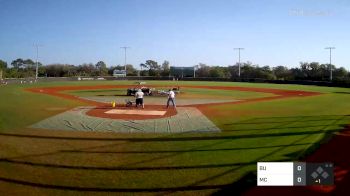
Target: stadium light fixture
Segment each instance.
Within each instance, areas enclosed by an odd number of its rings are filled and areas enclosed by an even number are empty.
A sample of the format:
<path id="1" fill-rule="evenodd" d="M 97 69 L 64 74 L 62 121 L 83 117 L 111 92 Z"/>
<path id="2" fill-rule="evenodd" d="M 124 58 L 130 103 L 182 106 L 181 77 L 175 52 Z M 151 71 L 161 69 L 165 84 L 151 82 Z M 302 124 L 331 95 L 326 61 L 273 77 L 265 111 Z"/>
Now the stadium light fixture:
<path id="1" fill-rule="evenodd" d="M 240 69 L 241 65 L 240 60 L 240 51 L 245 49 L 243 48 L 234 48 L 234 50 L 238 50 L 239 61 L 238 66 L 239 66 L 238 73 L 239 79 L 240 77 L 241 73 L 240 75 L 241 70 Z"/>
<path id="2" fill-rule="evenodd" d="M 330 63 L 329 62 L 330 70 L 330 81 L 332 81 L 332 76 L 333 78 L 332 74 L 332 70 L 333 72 L 332 67 L 332 50 L 337 49 L 334 47 L 327 47 L 324 49 L 329 50 L 330 54 L 329 53 Z"/>
<path id="3" fill-rule="evenodd" d="M 33 44 L 33 45 L 36 49 L 36 74 L 35 78 L 37 81 L 38 77 L 38 61 L 39 47 L 44 47 L 42 45 L 38 44 Z"/>
<path id="4" fill-rule="evenodd" d="M 125 49 L 124 50 L 125 52 L 124 61 L 125 59 L 124 63 L 125 71 L 125 77 L 126 75 L 126 65 L 127 53 L 127 49 L 131 48 L 130 47 L 124 46 L 119 48 Z"/>

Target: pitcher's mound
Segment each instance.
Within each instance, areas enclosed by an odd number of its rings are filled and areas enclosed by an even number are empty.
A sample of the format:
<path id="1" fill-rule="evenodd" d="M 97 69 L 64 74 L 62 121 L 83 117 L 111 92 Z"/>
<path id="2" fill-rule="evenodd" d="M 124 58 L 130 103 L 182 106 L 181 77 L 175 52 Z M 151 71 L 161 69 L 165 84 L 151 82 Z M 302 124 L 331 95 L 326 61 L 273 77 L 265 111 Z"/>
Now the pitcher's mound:
<path id="1" fill-rule="evenodd" d="M 165 111 L 148 110 L 131 110 L 117 109 L 113 109 L 105 112 L 103 113 L 110 114 L 118 114 L 135 115 L 149 115 L 162 116 L 167 112 Z"/>
<path id="2" fill-rule="evenodd" d="M 167 109 L 163 106 L 157 105 L 147 105 L 144 109 L 132 107 L 124 107 L 126 106 L 114 108 L 106 106 L 99 106 L 92 109 L 86 112 L 86 115 L 96 117 L 103 118 L 116 119 L 133 120 L 137 120 L 156 119 L 168 117 L 173 116 L 177 114 L 177 110 L 175 108 L 171 108 Z"/>

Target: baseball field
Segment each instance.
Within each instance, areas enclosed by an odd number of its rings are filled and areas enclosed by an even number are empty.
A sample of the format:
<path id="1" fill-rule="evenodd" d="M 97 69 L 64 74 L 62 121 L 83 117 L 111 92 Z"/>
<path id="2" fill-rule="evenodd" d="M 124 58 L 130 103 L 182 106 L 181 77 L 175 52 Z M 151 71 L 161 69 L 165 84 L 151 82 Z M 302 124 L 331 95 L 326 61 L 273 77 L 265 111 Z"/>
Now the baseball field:
<path id="1" fill-rule="evenodd" d="M 346 152 L 350 145 L 350 135 L 348 126 L 350 122 L 350 89 L 311 86 L 224 82 L 147 81 L 146 86 L 164 90 L 175 87 L 180 87 L 180 93 L 176 94 L 177 107 L 166 108 L 167 96 L 145 96 L 145 109 L 125 106 L 125 100 L 135 98 L 126 96 L 126 90 L 135 86 L 135 81 L 79 81 L 75 82 L 53 82 L 30 84 L 14 84 L 0 86 L 0 191 L 6 195 L 80 195 L 91 194 L 95 195 L 113 193 L 129 195 L 137 194 L 148 195 L 202 195 L 231 193 L 252 195 L 262 191 L 270 192 L 279 191 L 295 194 L 299 191 L 307 192 L 311 195 L 321 193 L 346 193 L 346 184 L 350 182 L 350 161 Z M 253 188 L 256 184 L 256 162 L 261 161 L 326 161 L 335 163 L 335 187 L 307 187 L 271 189 Z M 116 102 L 115 108 L 110 104 Z"/>

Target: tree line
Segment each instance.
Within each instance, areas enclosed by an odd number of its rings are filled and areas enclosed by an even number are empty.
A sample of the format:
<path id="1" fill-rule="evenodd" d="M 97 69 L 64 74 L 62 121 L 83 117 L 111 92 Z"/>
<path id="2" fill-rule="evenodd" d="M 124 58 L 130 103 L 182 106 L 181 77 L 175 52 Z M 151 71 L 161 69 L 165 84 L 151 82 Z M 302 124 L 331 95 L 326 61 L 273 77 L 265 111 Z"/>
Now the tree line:
<path id="1" fill-rule="evenodd" d="M 330 78 L 330 69 L 332 69 L 333 79 L 341 81 L 350 80 L 350 73 L 343 67 L 338 68 L 334 65 L 325 64 L 321 64 L 317 62 L 300 62 L 299 67 L 293 68 L 289 68 L 285 66 L 280 66 L 272 67 L 267 65 L 265 66 L 259 66 L 250 62 L 241 63 L 240 70 L 240 77 L 238 76 L 239 68 L 238 64 L 226 66 L 211 66 L 201 63 L 194 66 L 196 77 L 223 78 L 230 78 L 234 79 L 238 78 L 245 79 L 256 78 L 272 80 L 301 80 L 324 81 L 328 81 Z M 121 65 L 111 66 L 107 66 L 104 61 L 100 61 L 95 64 L 91 63 L 84 63 L 79 65 L 65 64 L 52 64 L 44 65 L 38 61 L 38 77 L 62 77 L 85 76 L 91 77 L 100 76 L 112 76 L 114 70 L 123 70 L 126 68 Z M 0 68 L 3 78 L 18 78 L 35 77 L 36 71 L 36 63 L 30 59 L 23 59 L 19 58 L 12 61 L 9 67 L 6 61 L 0 60 Z M 136 69 L 133 65 L 129 64 L 126 65 L 127 76 L 153 76 L 157 77 L 164 76 L 170 76 L 170 62 L 165 60 L 163 63 L 159 63 L 153 60 L 147 60 L 146 62 L 139 65 L 140 69 Z"/>
<path id="2" fill-rule="evenodd" d="M 112 76 L 114 70 L 122 70 L 126 69 L 127 76 L 169 76 L 170 70 L 170 65 L 169 61 L 165 61 L 161 64 L 153 60 L 147 60 L 146 62 L 140 64 L 140 70 L 137 70 L 132 64 L 110 66 L 108 67 L 104 61 L 100 61 L 95 64 L 91 63 L 84 63 L 79 65 L 65 64 L 56 63 L 54 64 L 43 65 L 42 63 L 38 62 L 38 77 L 62 77 L 85 76 L 93 77 L 98 76 Z M 35 77 L 36 73 L 36 64 L 32 59 L 26 59 L 19 58 L 12 61 L 10 66 L 4 61 L 0 59 L 0 69 L 3 73 L 3 77 L 10 78 L 20 78 Z"/>
<path id="3" fill-rule="evenodd" d="M 350 80 L 350 73 L 343 67 L 338 68 L 334 65 L 325 64 L 321 64 L 317 62 L 300 62 L 299 67 L 293 68 L 289 68 L 286 66 L 280 66 L 272 67 L 267 65 L 263 66 L 255 65 L 250 62 L 241 63 L 240 70 L 240 76 L 238 75 L 239 71 L 239 67 L 238 63 L 234 65 L 225 67 L 221 66 L 209 66 L 205 64 L 201 64 L 196 65 L 196 76 L 201 77 L 227 78 L 231 78 L 235 79 L 239 78 L 244 79 L 250 79 L 255 78 L 259 79 L 276 80 L 300 80 L 323 81 L 330 81 L 330 70 L 332 69 L 333 80 L 340 80 L 338 81 Z"/>

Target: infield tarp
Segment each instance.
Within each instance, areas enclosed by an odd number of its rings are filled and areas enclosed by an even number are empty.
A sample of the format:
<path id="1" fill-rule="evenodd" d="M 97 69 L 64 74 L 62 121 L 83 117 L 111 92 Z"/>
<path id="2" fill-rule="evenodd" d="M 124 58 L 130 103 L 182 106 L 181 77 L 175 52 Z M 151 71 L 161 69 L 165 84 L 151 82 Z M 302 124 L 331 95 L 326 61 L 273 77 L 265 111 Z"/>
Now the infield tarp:
<path id="1" fill-rule="evenodd" d="M 176 115 L 169 117 L 156 119 L 140 120 L 130 120 L 112 119 L 89 116 L 85 113 L 94 107 L 79 107 L 54 116 L 41 121 L 29 127 L 53 130 L 84 131 L 105 131 L 110 132 L 133 133 L 139 132 L 140 133 L 170 133 L 193 132 L 218 132 L 221 130 L 213 124 L 210 120 L 197 109 L 193 107 L 178 107 Z"/>

